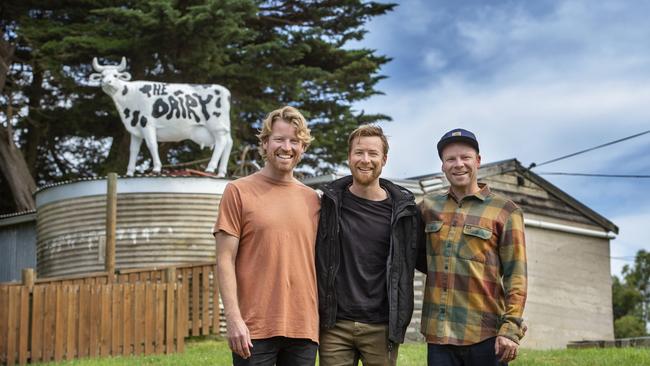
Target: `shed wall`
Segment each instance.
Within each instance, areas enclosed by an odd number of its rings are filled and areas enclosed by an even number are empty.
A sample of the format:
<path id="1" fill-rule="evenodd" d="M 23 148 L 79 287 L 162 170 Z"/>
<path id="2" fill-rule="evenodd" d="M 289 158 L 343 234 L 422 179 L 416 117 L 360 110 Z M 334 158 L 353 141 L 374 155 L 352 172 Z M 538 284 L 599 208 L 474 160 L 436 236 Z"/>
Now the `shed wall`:
<path id="1" fill-rule="evenodd" d="M 526 228 L 527 242 L 529 290 L 524 318 L 530 328 L 521 346 L 534 349 L 565 348 L 568 341 L 587 340 L 610 340 L 614 338 L 613 325 L 609 247 L 609 240 L 605 238 L 598 238 L 528 227 Z"/>
<path id="2" fill-rule="evenodd" d="M 0 282 L 20 281 L 21 277 L 21 270 L 24 268 L 36 268 L 36 224 L 34 220 L 13 225 L 0 227 Z"/>

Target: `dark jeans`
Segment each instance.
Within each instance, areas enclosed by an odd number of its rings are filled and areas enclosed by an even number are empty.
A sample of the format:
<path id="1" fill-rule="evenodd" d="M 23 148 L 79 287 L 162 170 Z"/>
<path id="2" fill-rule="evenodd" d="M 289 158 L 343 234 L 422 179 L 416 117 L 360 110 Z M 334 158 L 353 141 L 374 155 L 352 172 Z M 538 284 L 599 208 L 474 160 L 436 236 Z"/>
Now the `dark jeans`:
<path id="1" fill-rule="evenodd" d="M 251 350 L 251 357 L 244 359 L 233 352 L 233 366 L 314 366 L 318 347 L 316 343 L 308 339 L 304 339 L 281 337 L 273 337 L 265 339 L 256 339 L 252 340 L 253 347 Z"/>
<path id="2" fill-rule="evenodd" d="M 428 344 L 428 366 L 507 366 L 507 363 L 500 363 L 495 353 L 495 337 L 472 345 L 464 346 Z"/>

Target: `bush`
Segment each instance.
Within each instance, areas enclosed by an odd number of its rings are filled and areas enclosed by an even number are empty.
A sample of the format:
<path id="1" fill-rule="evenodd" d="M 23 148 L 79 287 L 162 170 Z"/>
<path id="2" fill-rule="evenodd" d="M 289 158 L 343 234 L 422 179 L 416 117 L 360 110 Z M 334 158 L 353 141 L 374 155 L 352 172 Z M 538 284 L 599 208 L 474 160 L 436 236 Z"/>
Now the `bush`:
<path id="1" fill-rule="evenodd" d="M 626 315 L 615 320 L 614 325 L 615 338 L 625 338 L 645 336 L 646 334 L 646 326 L 644 321 L 639 317 L 632 315 Z"/>

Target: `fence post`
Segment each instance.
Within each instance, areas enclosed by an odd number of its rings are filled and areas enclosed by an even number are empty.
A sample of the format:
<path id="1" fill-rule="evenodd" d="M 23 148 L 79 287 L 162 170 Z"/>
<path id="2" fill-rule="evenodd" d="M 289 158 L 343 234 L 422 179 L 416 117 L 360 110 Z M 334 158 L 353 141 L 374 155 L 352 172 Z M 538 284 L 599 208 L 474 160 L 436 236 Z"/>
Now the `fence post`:
<path id="1" fill-rule="evenodd" d="M 167 268 L 166 273 L 166 277 L 165 282 L 172 284 L 176 282 L 176 268 L 174 267 L 170 267 L 172 268 Z"/>
<path id="2" fill-rule="evenodd" d="M 31 288 L 34 286 L 35 280 L 35 272 L 33 268 L 26 268 L 22 269 L 22 285 Z"/>
<path id="3" fill-rule="evenodd" d="M 117 205 L 117 173 L 108 173 L 107 178 L 107 199 L 106 224 L 105 267 L 105 271 L 108 272 L 108 283 L 114 282 L 115 268 L 115 251 L 116 227 Z"/>

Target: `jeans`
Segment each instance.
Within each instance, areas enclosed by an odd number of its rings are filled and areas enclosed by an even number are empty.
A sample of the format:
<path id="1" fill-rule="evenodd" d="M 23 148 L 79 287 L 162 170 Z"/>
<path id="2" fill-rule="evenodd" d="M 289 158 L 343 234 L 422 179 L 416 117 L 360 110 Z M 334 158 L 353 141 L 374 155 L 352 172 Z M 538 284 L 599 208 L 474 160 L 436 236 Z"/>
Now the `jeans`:
<path id="1" fill-rule="evenodd" d="M 428 344 L 428 366 L 507 366 L 507 363 L 500 363 L 495 353 L 495 343 L 496 337 L 492 337 L 481 342 L 474 344 L 465 346 Z"/>
<path id="2" fill-rule="evenodd" d="M 318 345 L 314 342 L 308 339 L 290 338 L 278 336 L 265 339 L 256 339 L 252 340 L 253 347 L 251 350 L 251 355 L 247 360 L 234 353 L 232 354 L 234 366 L 313 366 L 315 362 Z"/>

